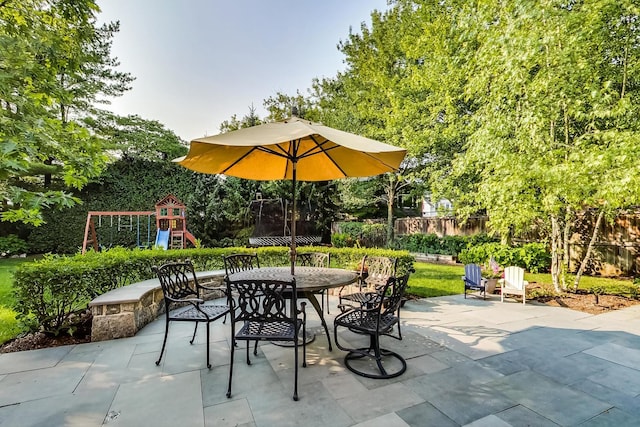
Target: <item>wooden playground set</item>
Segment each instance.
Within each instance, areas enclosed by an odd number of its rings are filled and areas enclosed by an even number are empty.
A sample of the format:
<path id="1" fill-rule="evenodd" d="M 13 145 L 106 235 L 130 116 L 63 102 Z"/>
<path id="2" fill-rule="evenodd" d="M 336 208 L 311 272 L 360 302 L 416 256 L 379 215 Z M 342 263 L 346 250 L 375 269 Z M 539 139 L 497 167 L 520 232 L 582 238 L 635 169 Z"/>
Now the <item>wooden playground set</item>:
<path id="1" fill-rule="evenodd" d="M 135 222 L 137 233 L 137 247 L 146 247 L 151 246 L 151 217 L 155 215 L 156 227 L 155 244 L 152 246 L 166 249 L 181 249 L 186 248 L 188 243 L 196 245 L 195 236 L 186 229 L 186 207 L 175 195 L 169 194 L 157 203 L 154 211 L 88 211 L 82 248 L 82 255 L 91 247 L 94 251 L 100 251 L 102 247 L 99 242 L 97 229 L 101 228 L 103 224 L 109 223 L 109 228 L 117 227 L 118 231 L 125 229 L 133 232 Z M 141 217 L 146 217 L 147 245 L 141 245 Z M 98 223 L 96 226 L 96 218 Z"/>

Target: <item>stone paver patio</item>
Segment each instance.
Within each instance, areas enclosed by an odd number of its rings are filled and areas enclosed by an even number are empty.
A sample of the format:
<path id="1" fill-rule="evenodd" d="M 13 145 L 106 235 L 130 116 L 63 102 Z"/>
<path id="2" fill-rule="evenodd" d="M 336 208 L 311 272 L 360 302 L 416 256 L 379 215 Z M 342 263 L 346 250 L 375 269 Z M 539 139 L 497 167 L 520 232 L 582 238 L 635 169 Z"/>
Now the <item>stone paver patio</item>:
<path id="1" fill-rule="evenodd" d="M 408 301 L 402 313 L 404 341 L 383 338 L 383 344 L 407 358 L 407 373 L 392 380 L 371 380 L 354 375 L 343 366 L 344 351 L 330 351 L 316 315 L 309 309 L 309 328 L 319 335 L 307 349 L 308 368 L 300 368 L 300 402 L 292 402 L 293 350 L 263 343 L 251 366 L 245 365 L 244 350 L 237 352 L 232 399 L 225 397 L 229 368 L 229 326 L 217 321 L 212 327 L 212 370 L 205 369 L 204 327 L 200 330 L 195 344 L 189 345 L 191 325 L 172 324 L 166 354 L 160 366 L 155 365 L 163 337 L 164 318 L 157 319 L 132 338 L 0 355 L 0 425 L 5 426 L 323 426 L 574 426 L 636 426 L 640 417 L 640 306 L 595 316 L 562 308 L 499 301 L 496 297 L 486 300 L 455 296 Z M 343 339 L 356 345 L 363 338 L 346 332 Z"/>

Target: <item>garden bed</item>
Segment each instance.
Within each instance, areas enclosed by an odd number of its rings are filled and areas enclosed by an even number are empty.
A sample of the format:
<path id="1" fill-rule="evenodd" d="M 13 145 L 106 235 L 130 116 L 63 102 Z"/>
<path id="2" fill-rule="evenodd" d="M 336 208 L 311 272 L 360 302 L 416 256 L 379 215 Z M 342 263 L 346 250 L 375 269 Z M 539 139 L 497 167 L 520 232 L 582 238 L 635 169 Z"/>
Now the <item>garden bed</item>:
<path id="1" fill-rule="evenodd" d="M 535 301 L 551 306 L 563 307 L 592 314 L 599 314 L 632 306 L 640 303 L 640 300 L 614 295 L 600 295 L 598 298 L 598 303 L 596 303 L 596 299 L 594 294 L 582 293 L 566 293 L 555 296 L 549 296 L 537 297 Z"/>

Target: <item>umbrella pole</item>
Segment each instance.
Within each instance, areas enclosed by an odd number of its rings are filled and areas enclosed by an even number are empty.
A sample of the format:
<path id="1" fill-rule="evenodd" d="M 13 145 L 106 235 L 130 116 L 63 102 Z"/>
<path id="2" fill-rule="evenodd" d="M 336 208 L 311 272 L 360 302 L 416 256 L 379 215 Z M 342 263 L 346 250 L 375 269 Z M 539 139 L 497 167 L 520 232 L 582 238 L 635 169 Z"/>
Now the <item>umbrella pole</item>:
<path id="1" fill-rule="evenodd" d="M 291 275 L 294 275 L 295 271 L 296 251 L 296 208 L 296 185 L 297 161 L 293 159 L 292 166 L 292 207 L 291 230 L 291 243 L 290 248 L 291 270 Z"/>

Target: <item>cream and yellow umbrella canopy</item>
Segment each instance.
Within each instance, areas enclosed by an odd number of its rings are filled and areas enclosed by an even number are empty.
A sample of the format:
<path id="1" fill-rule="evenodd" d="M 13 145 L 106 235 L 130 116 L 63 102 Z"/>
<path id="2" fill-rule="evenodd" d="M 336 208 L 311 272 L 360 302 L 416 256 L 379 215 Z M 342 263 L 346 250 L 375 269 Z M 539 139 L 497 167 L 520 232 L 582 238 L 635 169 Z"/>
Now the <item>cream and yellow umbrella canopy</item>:
<path id="1" fill-rule="evenodd" d="M 296 210 L 295 191 L 296 181 L 323 181 L 349 177 L 367 177 L 397 170 L 405 156 L 406 150 L 377 141 L 298 118 L 293 117 L 285 120 L 242 129 L 222 134 L 192 140 L 188 154 L 174 161 L 187 168 L 201 173 L 220 174 L 254 180 L 291 180 L 293 184 L 293 209 L 291 235 L 292 274 L 294 273 L 295 253 L 295 222 Z"/>

